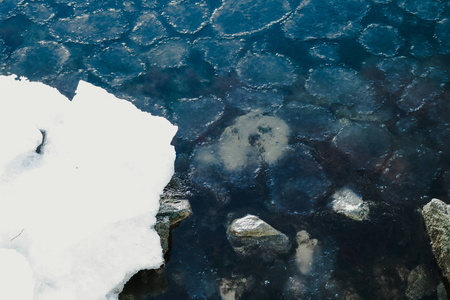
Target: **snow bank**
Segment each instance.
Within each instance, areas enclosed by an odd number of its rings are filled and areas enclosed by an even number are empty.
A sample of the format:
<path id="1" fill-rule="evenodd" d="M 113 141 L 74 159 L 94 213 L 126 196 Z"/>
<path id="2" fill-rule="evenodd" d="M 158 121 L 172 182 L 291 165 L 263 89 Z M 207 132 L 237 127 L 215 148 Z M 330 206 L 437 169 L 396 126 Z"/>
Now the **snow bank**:
<path id="1" fill-rule="evenodd" d="M 159 238 L 153 227 L 159 204 L 159 195 L 172 176 L 175 152 L 170 143 L 177 129 L 164 119 L 140 111 L 127 101 L 121 100 L 101 89 L 85 82 L 80 82 L 73 101 L 69 101 L 55 89 L 40 83 L 32 82 L 12 76 L 0 76 L 0 285 L 0 299 L 17 299 L 50 300 L 54 299 L 77 300 L 117 299 L 117 294 L 129 278 L 140 269 L 159 267 L 163 262 Z"/>

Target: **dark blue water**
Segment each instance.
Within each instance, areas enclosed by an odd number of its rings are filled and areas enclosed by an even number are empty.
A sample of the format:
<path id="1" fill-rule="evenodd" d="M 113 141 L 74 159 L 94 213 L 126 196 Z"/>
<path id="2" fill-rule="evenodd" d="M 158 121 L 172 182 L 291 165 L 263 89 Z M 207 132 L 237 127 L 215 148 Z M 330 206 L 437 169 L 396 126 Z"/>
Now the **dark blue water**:
<path id="1" fill-rule="evenodd" d="M 80 78 L 86 80 L 134 103 L 138 108 L 167 118 L 180 128 L 173 142 L 177 150 L 176 176 L 191 192 L 190 199 L 194 214 L 173 231 L 171 251 L 163 275 L 143 273 L 125 288 L 122 299 L 220 299 L 220 285 L 226 278 L 245 283 L 237 293 L 239 299 L 342 299 L 350 294 L 365 299 L 405 299 L 406 273 L 424 263 L 432 274 L 433 285 L 440 283 L 440 274 L 434 261 L 418 209 L 434 196 L 449 202 L 450 174 L 449 162 L 450 116 L 449 66 L 450 62 L 450 7 L 445 0 L 360 0 L 184 1 L 92 1 L 64 0 L 34 1 L 4 0 L 0 5 L 0 67 L 3 74 L 16 74 L 54 86 L 71 99 Z M 226 237 L 226 229 L 232 220 L 250 213 L 257 215 L 290 238 L 293 245 L 290 254 L 267 263 L 257 257 L 241 258 L 233 250 Z M 343 186 L 350 186 L 370 203 L 370 220 L 357 223 L 331 211 L 330 195 Z M 319 241 L 321 251 L 309 275 L 301 275 L 295 264 L 295 234 L 304 229 Z M 436 299 L 435 293 L 423 299 Z"/>

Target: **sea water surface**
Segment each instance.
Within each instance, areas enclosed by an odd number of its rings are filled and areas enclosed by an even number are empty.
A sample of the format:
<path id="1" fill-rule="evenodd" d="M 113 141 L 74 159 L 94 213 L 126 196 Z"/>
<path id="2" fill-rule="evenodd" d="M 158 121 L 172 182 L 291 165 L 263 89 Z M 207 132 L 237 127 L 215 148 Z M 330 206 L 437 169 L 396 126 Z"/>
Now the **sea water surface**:
<path id="1" fill-rule="evenodd" d="M 431 292 L 422 299 L 437 299 L 435 288 L 441 281 L 422 222 L 419 209 L 435 196 L 449 203 L 450 189 L 449 145 L 450 137 L 450 6 L 445 0 L 173 0 L 98 1 L 64 0 L 31 1 L 3 0 L 0 4 L 0 66 L 2 74 L 15 74 L 51 85 L 72 99 L 79 80 L 86 80 L 132 102 L 140 109 L 166 118 L 180 127 L 173 142 L 177 153 L 175 178 L 186 188 L 194 214 L 172 232 L 171 248 L 166 266 L 162 272 L 143 272 L 125 287 L 120 299 L 223 299 L 225 282 L 233 286 L 235 299 L 406 299 L 407 279 L 409 272 L 422 264 L 429 272 Z M 242 258 L 235 253 L 225 234 L 232 220 L 248 214 L 257 215 L 290 238 L 293 247 L 289 254 L 270 261 L 261 261 L 259 257 Z M 370 204 L 370 218 L 362 222 L 354 221 L 332 212 L 330 196 L 342 187 L 350 187 Z M 303 229 L 319 241 L 320 249 L 309 274 L 301 274 L 295 262 L 295 235 Z"/>

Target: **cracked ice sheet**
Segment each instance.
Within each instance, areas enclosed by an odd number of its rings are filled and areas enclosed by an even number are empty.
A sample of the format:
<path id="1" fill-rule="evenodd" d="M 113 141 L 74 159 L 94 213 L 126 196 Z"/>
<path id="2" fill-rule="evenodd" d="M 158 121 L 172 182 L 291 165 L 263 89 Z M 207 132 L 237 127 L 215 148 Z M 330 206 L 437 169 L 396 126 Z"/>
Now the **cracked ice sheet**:
<path id="1" fill-rule="evenodd" d="M 0 136 L 3 148 L 0 155 L 0 261 L 8 261 L 7 267 L 0 270 L 0 293 L 4 299 L 48 300 L 55 299 L 84 299 L 88 300 L 115 299 L 126 281 L 139 270 L 159 267 L 163 261 L 159 238 L 153 227 L 159 204 L 159 195 L 172 176 L 175 152 L 170 143 L 177 129 L 164 119 L 140 111 L 127 101 L 120 100 L 103 90 L 84 82 L 80 82 L 73 101 L 69 101 L 55 89 L 40 83 L 16 80 L 14 76 L 0 76 Z M 35 151 L 44 139 L 40 154 Z"/>

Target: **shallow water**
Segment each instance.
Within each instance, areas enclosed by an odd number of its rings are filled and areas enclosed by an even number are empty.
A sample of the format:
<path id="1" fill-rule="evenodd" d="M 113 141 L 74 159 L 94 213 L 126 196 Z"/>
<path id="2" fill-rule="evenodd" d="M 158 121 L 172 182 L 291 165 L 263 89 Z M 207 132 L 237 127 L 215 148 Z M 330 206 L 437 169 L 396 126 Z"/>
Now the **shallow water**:
<path id="1" fill-rule="evenodd" d="M 237 0 L 177 1 L 90 1 L 68 0 L 29 1 L 5 0 L 0 4 L 0 67 L 3 74 L 13 73 L 52 85 L 69 97 L 73 97 L 78 80 L 84 79 L 134 103 L 140 109 L 165 117 L 181 127 L 173 142 L 177 151 L 176 176 L 191 192 L 190 199 L 194 214 L 173 231 L 169 260 L 162 276 L 137 276 L 121 295 L 122 299 L 220 299 L 220 285 L 226 279 L 236 281 L 238 299 L 340 299 L 351 294 L 366 299 L 405 299 L 406 280 L 403 275 L 423 263 L 432 271 L 435 286 L 440 280 L 418 209 L 435 196 L 449 203 L 449 181 L 450 94 L 449 73 L 450 7 L 446 1 L 380 0 L 241 1 Z M 262 264 L 258 257 L 243 259 L 234 252 L 226 237 L 226 229 L 232 220 L 250 213 L 257 215 L 290 238 L 293 245 L 290 254 Z M 370 220 L 360 223 L 332 213 L 329 196 L 343 186 L 349 186 L 370 202 Z M 309 276 L 300 273 L 295 264 L 295 234 L 304 229 L 319 241 L 320 248 Z M 435 293 L 423 299 L 437 299 Z"/>

